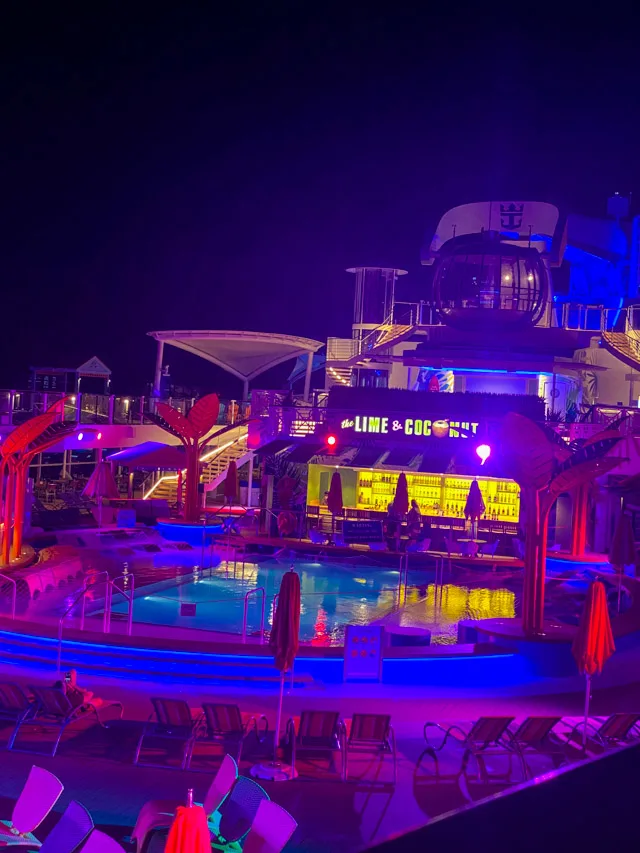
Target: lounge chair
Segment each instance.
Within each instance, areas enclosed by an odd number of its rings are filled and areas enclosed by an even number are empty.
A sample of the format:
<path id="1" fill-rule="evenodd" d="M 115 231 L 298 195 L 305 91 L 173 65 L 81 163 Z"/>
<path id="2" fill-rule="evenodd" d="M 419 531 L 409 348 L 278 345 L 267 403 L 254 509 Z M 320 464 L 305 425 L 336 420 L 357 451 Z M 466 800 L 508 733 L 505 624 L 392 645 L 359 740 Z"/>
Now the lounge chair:
<path id="1" fill-rule="evenodd" d="M 85 843 L 82 848 L 81 853 L 125 853 L 124 848 L 116 841 L 105 833 L 98 830 L 94 829 Z"/>
<path id="2" fill-rule="evenodd" d="M 352 720 L 348 735 L 343 738 L 344 764 L 343 780 L 348 782 L 348 765 L 350 754 L 364 754 L 380 756 L 390 755 L 393 762 L 393 782 L 395 786 L 397 779 L 397 758 L 395 738 L 395 734 L 390 722 L 390 716 L 381 714 L 354 714 Z"/>
<path id="3" fill-rule="evenodd" d="M 37 708 L 37 704 L 28 698 L 20 686 L 14 683 L 5 682 L 0 684 L 0 723 L 4 722 L 12 724 L 14 728 L 19 727 L 21 723 L 35 712 Z"/>
<path id="4" fill-rule="evenodd" d="M 296 757 L 302 753 L 323 753 L 327 754 L 332 765 L 336 752 L 342 752 L 342 743 L 345 731 L 344 725 L 337 711 L 302 711 L 297 731 L 294 720 L 290 719 L 287 724 L 286 737 L 286 742 L 291 754 L 290 763 L 295 770 Z M 339 775 L 344 778 L 344 757 Z"/>
<path id="5" fill-rule="evenodd" d="M 131 838 L 136 844 L 137 853 L 141 853 L 146 847 L 147 840 L 152 833 L 169 828 L 174 816 L 176 808 L 183 803 L 175 800 L 154 800 L 146 802 L 138 816 Z M 226 754 L 209 788 L 202 804 L 206 814 L 211 820 L 219 809 L 238 779 L 238 768 L 234 759 Z"/>
<path id="6" fill-rule="evenodd" d="M 233 704 L 213 703 L 203 703 L 204 723 L 199 732 L 198 740 L 213 742 L 221 745 L 225 751 L 233 755 L 236 761 L 240 762 L 245 742 L 249 736 L 253 734 L 258 742 L 262 742 L 268 731 L 268 721 L 264 715 L 257 719 L 253 716 L 244 722 L 239 707 Z"/>
<path id="7" fill-rule="evenodd" d="M 6 748 L 18 751 L 38 752 L 38 750 L 17 749 L 15 745 L 16 740 L 23 727 L 33 725 L 58 729 L 58 733 L 53 745 L 51 756 L 55 756 L 62 736 L 66 728 L 73 723 L 88 716 L 93 714 L 98 724 L 107 727 L 99 715 L 112 708 L 119 708 L 119 717 L 122 718 L 123 708 L 121 702 L 105 702 L 98 707 L 90 701 L 78 706 L 72 705 L 62 689 L 51 687 L 42 687 L 30 686 L 30 690 L 34 696 L 37 706 L 35 711 L 17 724 Z"/>
<path id="8" fill-rule="evenodd" d="M 264 800 L 260 803 L 250 831 L 244 842 L 243 853 L 281 853 L 297 827 L 297 823 L 287 811 L 272 801 Z"/>
<path id="9" fill-rule="evenodd" d="M 53 828 L 43 843 L 39 853 L 74 853 L 86 839 L 94 827 L 93 821 L 88 811 L 79 803 L 71 801 L 63 813 L 59 821 Z"/>
<path id="10" fill-rule="evenodd" d="M 514 731 L 509 730 L 508 737 L 510 743 L 518 752 L 521 758 L 525 778 L 533 777 L 526 762 L 527 757 L 532 754 L 546 755 L 552 758 L 556 766 L 563 763 L 567 763 L 569 759 L 567 753 L 566 745 L 554 732 L 555 727 L 562 721 L 562 717 L 533 717 L 526 718 Z"/>
<path id="11" fill-rule="evenodd" d="M 319 545 L 325 545 L 328 543 L 328 539 L 327 535 L 318 530 L 314 529 L 310 529 L 308 532 L 310 541 L 314 544 Z"/>
<path id="12" fill-rule="evenodd" d="M 24 786 L 13 807 L 11 820 L 0 820 L 0 847 L 26 846 L 39 848 L 42 844 L 32 833 L 48 815 L 58 800 L 64 788 L 61 782 L 50 772 L 34 765 L 31 769 Z"/>
<path id="13" fill-rule="evenodd" d="M 260 803 L 270 799 L 266 792 L 256 781 L 240 775 L 229 796 L 209 822 L 209 827 L 212 834 L 212 848 L 221 849 L 234 845 L 240 844 L 250 831 L 256 817 Z"/>
<path id="14" fill-rule="evenodd" d="M 181 769 L 185 769 L 189 762 L 196 735 L 202 724 L 202 715 L 193 718 L 188 704 L 184 700 L 163 698 L 151 698 L 154 710 L 143 727 L 137 745 L 133 763 L 140 764 L 140 756 L 145 739 L 163 740 L 182 743 L 182 750 Z M 158 764 L 146 762 L 145 766 L 165 767 L 167 764 Z"/>
<path id="15" fill-rule="evenodd" d="M 607 749 L 622 746 L 640 740 L 640 714 L 634 713 L 615 713 L 603 720 L 587 721 L 587 734 L 590 741 L 601 748 Z M 567 737 L 568 742 L 577 742 L 576 734 L 584 729 L 584 719 L 571 727 Z"/>
<path id="16" fill-rule="evenodd" d="M 483 557 L 495 557 L 497 551 L 500 543 L 500 539 L 498 538 L 492 542 L 480 547 L 480 555 Z"/>
<path id="17" fill-rule="evenodd" d="M 437 761 L 437 753 L 443 749 L 449 738 L 453 738 L 464 749 L 460 773 L 465 773 L 470 757 L 474 757 L 484 781 L 489 781 L 482 755 L 490 751 L 494 754 L 498 752 L 513 754 L 517 751 L 511 744 L 509 728 L 516 718 L 510 717 L 480 717 L 467 731 L 459 725 L 452 725 L 446 728 L 435 722 L 426 722 L 423 731 L 428 753 Z M 429 741 L 428 728 L 438 728 L 444 735 L 440 744 L 436 746 Z"/>

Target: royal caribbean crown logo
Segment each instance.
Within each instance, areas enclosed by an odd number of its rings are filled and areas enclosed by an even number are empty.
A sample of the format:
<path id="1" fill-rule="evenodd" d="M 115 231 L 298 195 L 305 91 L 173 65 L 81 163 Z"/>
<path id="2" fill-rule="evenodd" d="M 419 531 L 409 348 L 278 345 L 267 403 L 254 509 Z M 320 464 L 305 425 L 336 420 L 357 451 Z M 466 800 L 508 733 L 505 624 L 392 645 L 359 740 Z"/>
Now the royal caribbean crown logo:
<path id="1" fill-rule="evenodd" d="M 508 230 L 520 228 L 523 220 L 524 207 L 524 203 L 519 204 L 514 202 L 506 204 L 500 204 L 500 217 L 501 227 Z"/>

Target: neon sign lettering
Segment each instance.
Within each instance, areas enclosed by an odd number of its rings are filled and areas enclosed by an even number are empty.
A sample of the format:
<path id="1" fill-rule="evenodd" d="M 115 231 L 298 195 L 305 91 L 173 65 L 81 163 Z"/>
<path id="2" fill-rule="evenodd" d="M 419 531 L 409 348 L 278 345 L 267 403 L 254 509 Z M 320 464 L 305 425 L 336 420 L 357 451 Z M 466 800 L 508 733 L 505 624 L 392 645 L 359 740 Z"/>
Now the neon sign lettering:
<path id="1" fill-rule="evenodd" d="M 359 415 L 351 419 L 343 420 L 340 426 L 344 429 L 352 429 L 357 433 L 361 433 L 375 435 L 400 434 L 411 437 L 468 438 L 476 435 L 479 427 L 479 422 L 456 421 L 443 419 L 407 418 L 394 418 L 375 416 L 363 416 Z"/>

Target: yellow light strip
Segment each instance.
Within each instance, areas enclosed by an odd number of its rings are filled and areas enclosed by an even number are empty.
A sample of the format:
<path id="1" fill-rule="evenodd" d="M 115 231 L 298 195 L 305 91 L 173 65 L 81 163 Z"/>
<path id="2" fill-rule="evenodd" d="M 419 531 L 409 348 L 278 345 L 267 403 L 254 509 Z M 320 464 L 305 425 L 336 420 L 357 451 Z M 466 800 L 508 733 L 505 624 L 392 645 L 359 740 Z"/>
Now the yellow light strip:
<path id="1" fill-rule="evenodd" d="M 225 444 L 215 448 L 211 451 L 201 457 L 199 461 L 202 462 L 207 461 L 227 448 L 241 441 L 244 436 L 243 437 L 230 441 Z M 180 476 L 176 474 L 174 475 L 164 475 L 153 485 L 143 497 L 143 500 L 147 500 L 162 482 L 177 480 Z M 186 469 L 183 469 L 182 474 L 186 474 Z"/>

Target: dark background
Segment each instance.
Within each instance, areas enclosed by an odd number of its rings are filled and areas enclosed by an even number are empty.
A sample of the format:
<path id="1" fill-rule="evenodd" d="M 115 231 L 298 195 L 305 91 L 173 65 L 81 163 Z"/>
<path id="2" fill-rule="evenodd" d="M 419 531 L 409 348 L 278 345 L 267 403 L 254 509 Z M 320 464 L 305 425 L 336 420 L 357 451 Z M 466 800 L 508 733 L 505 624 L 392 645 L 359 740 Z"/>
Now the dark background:
<path id="1" fill-rule="evenodd" d="M 357 263 L 396 265 L 410 269 L 399 288 L 399 298 L 424 297 L 428 274 L 419 267 L 419 246 L 446 209 L 464 202 L 503 197 L 542 199 L 577 212 L 604 214 L 608 194 L 635 190 L 638 170 L 638 90 L 637 31 L 622 6 L 582 7 L 579 16 L 564 16 L 557 8 L 452 4 L 443 11 L 430 6 L 347 4 L 340 7 L 294 2 L 261 4 L 158 4 L 6 4 L 2 18 L 0 185 L 2 192 L 0 387 L 24 387 L 29 364 L 75 367 L 95 353 L 113 369 L 115 391 L 139 392 L 154 370 L 154 342 L 144 336 L 151 329 L 235 328 L 303 334 L 318 339 L 350 333 L 353 279 L 342 270 Z M 174 380 L 237 394 L 240 385 L 194 358 L 168 350 Z"/>

